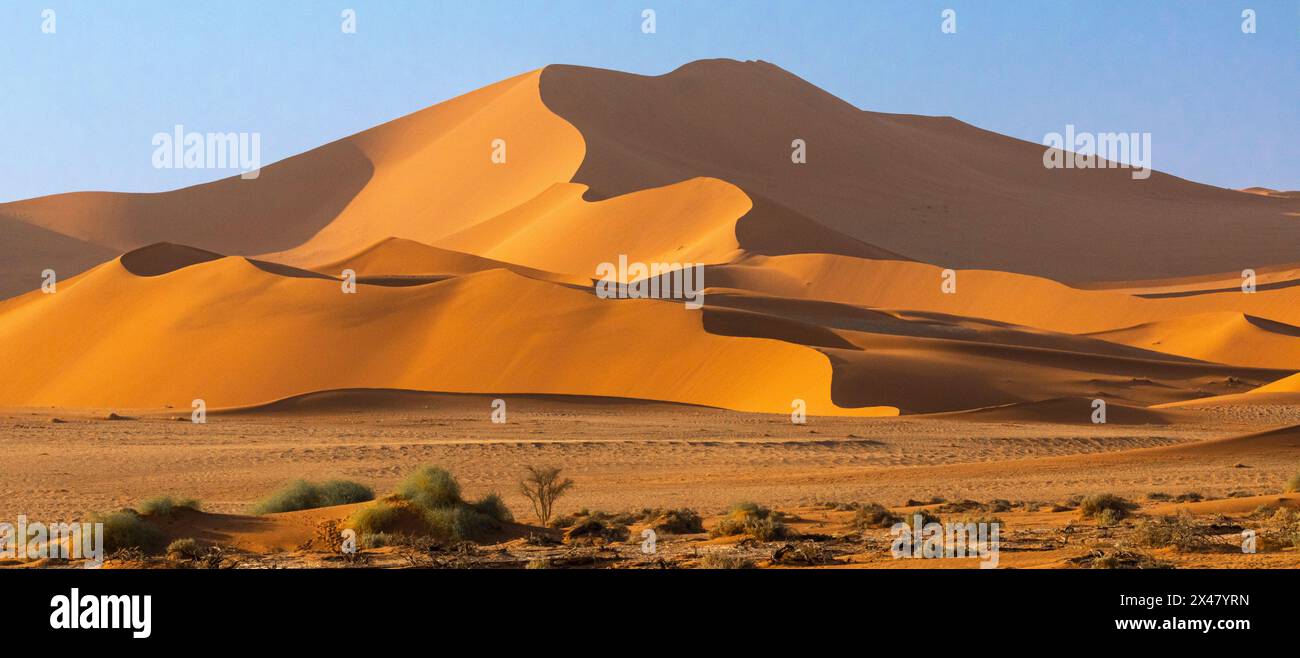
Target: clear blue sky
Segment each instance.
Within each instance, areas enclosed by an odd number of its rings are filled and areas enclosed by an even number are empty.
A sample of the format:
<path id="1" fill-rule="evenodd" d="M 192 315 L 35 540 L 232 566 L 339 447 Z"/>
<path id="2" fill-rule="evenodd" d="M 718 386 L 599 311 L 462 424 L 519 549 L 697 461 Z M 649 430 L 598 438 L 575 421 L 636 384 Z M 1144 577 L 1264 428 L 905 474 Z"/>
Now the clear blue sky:
<path id="1" fill-rule="evenodd" d="M 1228 188 L 1255 185 L 1300 190 L 1300 0 L 1197 1 L 813 0 L 786 2 L 755 0 L 332 0 L 0 0 L 0 201 L 75 190 L 161 191 L 225 176 L 211 171 L 153 169 L 151 136 L 181 124 L 194 131 L 260 131 L 266 164 L 506 77 L 551 63 L 583 64 L 649 74 L 661 74 L 691 60 L 714 57 L 769 60 L 864 109 L 954 116 L 975 125 L 1036 142 L 1072 122 L 1082 131 L 1152 131 L 1155 169 Z M 1258 12 L 1258 33 L 1242 34 L 1240 13 L 1247 6 Z M 358 13 L 358 33 L 342 35 L 340 12 L 349 7 Z M 641 9 L 657 10 L 658 33 L 641 34 Z M 958 34 L 941 34 L 941 10 L 956 9 Z M 41 11 L 56 10 L 57 34 L 41 33 Z"/>

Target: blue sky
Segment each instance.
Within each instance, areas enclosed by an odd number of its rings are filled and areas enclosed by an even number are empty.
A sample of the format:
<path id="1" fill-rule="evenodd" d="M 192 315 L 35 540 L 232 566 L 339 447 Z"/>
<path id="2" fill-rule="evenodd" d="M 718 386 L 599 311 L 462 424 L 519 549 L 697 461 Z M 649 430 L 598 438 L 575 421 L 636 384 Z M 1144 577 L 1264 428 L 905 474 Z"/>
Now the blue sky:
<path id="1" fill-rule="evenodd" d="M 509 76 L 552 63 L 582 64 L 656 75 L 696 59 L 715 57 L 769 60 L 864 109 L 954 116 L 975 125 L 1035 142 L 1071 123 L 1084 132 L 1152 132 L 1155 169 L 1228 188 L 1255 185 L 1300 190 L 1300 0 L 1007 1 L 743 0 L 454 0 L 244 0 L 197 2 L 166 0 L 0 0 L 0 201 L 77 190 L 162 191 L 225 176 L 213 171 L 153 168 L 151 137 L 180 123 L 192 131 L 260 131 L 263 163 L 278 160 Z M 342 34 L 340 13 L 347 7 L 357 10 L 358 33 Z M 1258 13 L 1257 34 L 1241 33 L 1241 11 L 1248 6 Z M 648 6 L 657 12 L 657 34 L 641 34 L 641 11 Z M 947 7 L 957 11 L 957 34 L 940 33 L 941 13 Z M 42 34 L 42 9 L 56 11 L 57 33 Z"/>

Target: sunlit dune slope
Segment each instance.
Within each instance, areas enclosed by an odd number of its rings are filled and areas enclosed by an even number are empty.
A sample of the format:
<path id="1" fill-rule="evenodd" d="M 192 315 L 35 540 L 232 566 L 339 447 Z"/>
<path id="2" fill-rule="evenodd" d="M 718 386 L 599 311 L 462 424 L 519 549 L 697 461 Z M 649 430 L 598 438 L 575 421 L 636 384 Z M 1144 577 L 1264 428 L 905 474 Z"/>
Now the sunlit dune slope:
<path id="1" fill-rule="evenodd" d="M 1250 366 L 1300 369 L 1300 328 L 1290 325 L 1232 312 L 1222 311 L 1153 322 L 1126 328 L 1090 334 L 1093 338 L 1220 363 Z"/>
<path id="2" fill-rule="evenodd" d="M 1170 298 L 1148 299 L 1114 292 L 1081 290 L 1039 277 L 985 270 L 956 270 L 956 293 L 949 294 L 942 291 L 943 268 L 922 263 L 860 259 L 833 255 L 807 254 L 772 257 L 753 257 L 738 263 L 708 269 L 705 282 L 711 287 L 734 288 L 777 296 L 824 300 L 866 306 L 934 312 L 999 321 L 1065 333 L 1087 333 L 1126 328 L 1145 323 L 1219 311 L 1231 311 L 1295 326 L 1300 324 L 1300 286 L 1246 294 L 1239 291 Z"/>
<path id="3" fill-rule="evenodd" d="M 1064 398 L 1095 399 L 1140 406 L 1244 390 L 1279 377 L 1287 371 L 1227 366 L 1167 355 L 1093 339 L 938 314 L 866 309 L 824 302 L 756 296 L 732 291 L 708 294 L 704 326 L 708 332 L 723 335 L 771 338 L 815 347 L 827 354 L 834 367 L 833 399 L 840 405 L 886 404 L 910 412 L 929 413 Z"/>
<path id="4" fill-rule="evenodd" d="M 511 78 L 263 168 L 256 179 L 245 180 L 237 176 L 210 183 L 158 194 L 74 193 L 0 204 L 0 217 L 10 217 L 122 251 L 166 240 L 226 253 L 251 254 L 281 252 L 270 260 L 293 263 L 325 263 L 351 255 L 366 246 L 394 235 L 427 242 L 497 215 L 536 196 L 555 182 L 568 181 L 584 156 L 583 138 L 574 128 L 544 107 L 538 92 L 539 70 Z M 505 163 L 493 163 L 493 141 L 505 141 Z"/>
<path id="5" fill-rule="evenodd" d="M 1252 392 L 1256 393 L 1300 393 L 1300 373 L 1293 375 L 1261 387 Z"/>
<path id="6" fill-rule="evenodd" d="M 600 300 L 590 293 L 497 270 L 412 287 L 362 285 L 354 296 L 341 293 L 339 282 L 323 277 L 277 275 L 236 256 L 202 262 L 156 276 L 136 276 L 117 259 L 85 273 L 55 295 L 31 293 L 0 304 L 0 360 L 10 366 L 0 385 L 0 406 L 159 407 L 167 405 L 187 409 L 195 398 L 214 408 L 257 404 L 312 391 L 346 388 L 388 388 L 456 392 L 565 394 L 628 397 L 726 407 L 739 410 L 789 413 L 793 398 L 805 399 L 810 413 L 872 414 L 893 412 L 889 409 L 839 409 L 830 402 L 831 368 L 826 356 L 806 347 L 768 340 L 712 336 L 701 329 L 701 316 L 677 303 L 653 300 Z M 159 244 L 150 260 L 173 260 L 175 248 Z"/>
<path id="7" fill-rule="evenodd" d="M 387 238 L 343 260 L 311 268 L 321 273 L 337 277 L 346 269 L 351 269 L 361 278 L 389 278 L 440 279 L 494 269 L 506 269 L 529 278 L 587 286 L 591 285 L 591 277 L 568 276 L 426 245 L 415 241 L 399 238 Z"/>
<path id="8" fill-rule="evenodd" d="M 596 202 L 583 201 L 584 185 L 557 184 L 533 200 L 495 218 L 439 241 L 438 246 L 546 270 L 596 277 L 596 266 L 603 262 L 616 263 L 620 255 L 644 263 L 724 263 L 739 255 L 734 225 L 752 207 L 749 198 L 735 186 L 716 179 L 701 178 Z"/>
<path id="9" fill-rule="evenodd" d="M 248 180 L 235 176 L 209 183 L 156 194 L 99 192 L 77 192 L 0 204 L 0 217 L 11 217 L 73 237 L 110 247 L 118 253 L 157 242 L 170 241 L 226 253 L 250 254 L 286 249 L 302 243 L 339 215 L 370 179 L 374 169 L 366 154 L 348 140 L 342 140 L 262 168 L 257 178 Z"/>
<path id="10" fill-rule="evenodd" d="M 586 155 L 573 181 L 591 186 L 587 198 L 602 199 L 700 176 L 717 177 L 795 211 L 838 233 L 915 259 L 956 268 L 981 268 L 1037 274 L 1069 282 L 1182 276 L 1294 262 L 1300 238 L 1300 199 L 1266 197 L 1201 185 L 1156 172 L 1145 180 L 1132 180 L 1130 169 L 1045 169 L 1042 146 L 975 128 L 954 119 L 864 112 L 771 63 L 705 59 L 656 77 L 574 66 L 549 66 L 541 74 L 541 96 L 546 106 L 578 128 L 587 143 Z M 792 163 L 792 140 L 806 142 L 806 164 Z"/>

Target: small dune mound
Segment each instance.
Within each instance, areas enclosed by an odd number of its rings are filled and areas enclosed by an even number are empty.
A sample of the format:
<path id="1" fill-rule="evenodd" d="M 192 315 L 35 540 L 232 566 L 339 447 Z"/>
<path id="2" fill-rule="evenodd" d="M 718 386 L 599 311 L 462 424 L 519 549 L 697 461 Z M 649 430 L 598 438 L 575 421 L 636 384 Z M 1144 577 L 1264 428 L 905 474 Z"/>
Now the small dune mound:
<path id="1" fill-rule="evenodd" d="M 160 242 L 128 252 L 120 257 L 120 263 L 128 271 L 138 276 L 149 277 L 160 276 L 190 266 L 223 258 L 221 254 L 179 244 Z"/>

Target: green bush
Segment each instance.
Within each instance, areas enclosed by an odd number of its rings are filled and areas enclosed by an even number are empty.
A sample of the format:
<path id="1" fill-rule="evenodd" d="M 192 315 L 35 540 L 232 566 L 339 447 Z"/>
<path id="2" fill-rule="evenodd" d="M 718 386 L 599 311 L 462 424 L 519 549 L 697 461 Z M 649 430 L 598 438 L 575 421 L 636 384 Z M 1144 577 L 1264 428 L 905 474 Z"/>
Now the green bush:
<path id="1" fill-rule="evenodd" d="M 349 527 L 357 531 L 358 535 L 400 534 L 418 537 L 429 537 L 439 541 L 479 541 L 500 529 L 502 524 L 513 521 L 513 517 L 499 495 L 492 493 L 471 504 L 462 499 L 460 486 L 454 477 L 444 469 L 427 465 L 412 474 L 403 483 L 397 498 L 381 501 L 375 505 L 358 510 L 349 520 Z"/>
<path id="2" fill-rule="evenodd" d="M 1286 485 L 1285 492 L 1300 492 L 1300 472 L 1298 472 L 1289 479 Z"/>
<path id="3" fill-rule="evenodd" d="M 254 514 L 263 514 L 285 512 L 363 502 L 375 499 L 373 492 L 369 487 L 356 482 L 344 480 L 332 480 L 321 483 L 314 483 L 298 479 L 259 502 L 253 509 Z"/>
<path id="4" fill-rule="evenodd" d="M 514 522 L 514 517 L 499 494 L 494 492 L 486 495 L 471 505 L 474 509 L 492 519 L 500 524 Z"/>
<path id="5" fill-rule="evenodd" d="M 1125 518 L 1131 511 L 1137 508 L 1136 504 L 1113 494 L 1106 493 L 1093 495 L 1083 499 L 1080 503 L 1080 510 L 1083 518 L 1094 518 L 1107 509 L 1114 510 L 1111 518 L 1116 520 Z"/>
<path id="6" fill-rule="evenodd" d="M 183 510 L 199 511 L 201 506 L 199 501 L 195 499 L 175 499 L 170 496 L 160 496 L 143 501 L 139 506 L 139 513 L 144 516 L 152 516 L 167 517 L 177 510 Z"/>
<path id="7" fill-rule="evenodd" d="M 120 550 L 136 548 L 145 553 L 155 553 L 161 550 L 165 541 L 163 533 L 133 510 L 128 509 L 110 513 L 105 515 L 92 515 L 91 523 L 103 523 L 103 531 L 104 549 L 107 554 Z"/>
<path id="8" fill-rule="evenodd" d="M 715 537 L 726 536 L 747 535 L 761 541 L 771 541 L 788 537 L 792 534 L 788 527 L 770 510 L 751 502 L 744 502 L 733 505 L 727 516 L 714 527 L 710 534 Z"/>
<path id="9" fill-rule="evenodd" d="M 419 529 L 425 525 L 420 515 L 412 510 L 407 506 L 396 505 L 388 502 L 380 502 L 372 506 L 365 507 L 354 512 L 348 520 L 347 527 L 356 531 L 358 535 L 377 534 L 385 533 L 396 534 L 409 529 Z"/>
<path id="10" fill-rule="evenodd" d="M 880 504 L 872 502 L 857 509 L 852 522 L 853 527 L 858 530 L 889 528 L 901 521 L 901 517 Z"/>
<path id="11" fill-rule="evenodd" d="M 469 505 L 462 504 L 454 507 L 444 507 L 425 510 L 424 515 L 430 535 L 442 541 L 478 541 L 495 531 L 500 529 L 501 525 L 499 521 Z"/>
<path id="12" fill-rule="evenodd" d="M 459 484 L 452 474 L 446 470 L 435 466 L 426 466 L 408 476 L 399 490 L 401 496 L 415 504 L 428 509 L 451 507 L 463 503 Z"/>

